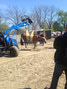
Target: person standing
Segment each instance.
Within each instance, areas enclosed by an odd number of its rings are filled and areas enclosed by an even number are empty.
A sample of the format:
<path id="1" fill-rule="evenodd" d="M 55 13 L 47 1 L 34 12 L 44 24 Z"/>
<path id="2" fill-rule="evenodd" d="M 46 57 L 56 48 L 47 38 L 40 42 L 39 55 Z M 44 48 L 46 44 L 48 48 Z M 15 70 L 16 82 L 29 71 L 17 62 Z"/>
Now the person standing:
<path id="1" fill-rule="evenodd" d="M 54 47 L 56 50 L 54 57 L 55 64 L 54 71 L 51 83 L 50 88 L 46 87 L 45 89 L 57 89 L 58 81 L 64 70 L 65 72 L 66 77 L 66 81 L 65 88 L 63 89 L 67 89 L 67 32 L 63 33 L 65 34 L 59 36 L 56 38 L 55 39 L 54 43 Z"/>

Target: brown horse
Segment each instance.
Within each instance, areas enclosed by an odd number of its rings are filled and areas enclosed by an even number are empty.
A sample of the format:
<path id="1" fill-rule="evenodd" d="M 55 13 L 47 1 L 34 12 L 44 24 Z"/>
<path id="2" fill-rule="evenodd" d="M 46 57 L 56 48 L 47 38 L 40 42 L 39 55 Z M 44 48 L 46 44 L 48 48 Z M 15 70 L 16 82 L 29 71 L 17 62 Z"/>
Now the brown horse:
<path id="1" fill-rule="evenodd" d="M 41 42 L 46 43 L 46 38 L 44 37 L 39 36 L 35 35 L 34 37 L 33 35 L 32 41 L 34 45 L 34 49 L 36 47 L 36 43 L 39 41 L 43 41 Z M 28 37 L 24 34 L 22 34 L 21 37 L 23 40 L 25 44 L 25 48 L 27 48 L 27 41 L 31 41 L 31 36 L 28 36 Z"/>

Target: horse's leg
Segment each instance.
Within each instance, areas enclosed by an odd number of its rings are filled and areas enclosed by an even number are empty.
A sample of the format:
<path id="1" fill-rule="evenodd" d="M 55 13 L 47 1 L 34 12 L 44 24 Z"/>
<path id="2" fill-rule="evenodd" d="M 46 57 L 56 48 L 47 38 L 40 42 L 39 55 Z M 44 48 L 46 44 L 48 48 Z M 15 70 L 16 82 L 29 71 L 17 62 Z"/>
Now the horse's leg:
<path id="1" fill-rule="evenodd" d="M 36 47 L 36 43 L 34 43 L 34 50 Z"/>
<path id="2" fill-rule="evenodd" d="M 44 46 L 44 41 L 42 39 L 42 46 Z"/>
<path id="3" fill-rule="evenodd" d="M 44 42 L 42 42 L 43 47 L 44 46 Z"/>
<path id="4" fill-rule="evenodd" d="M 27 43 L 25 41 L 25 48 L 27 48 Z"/>

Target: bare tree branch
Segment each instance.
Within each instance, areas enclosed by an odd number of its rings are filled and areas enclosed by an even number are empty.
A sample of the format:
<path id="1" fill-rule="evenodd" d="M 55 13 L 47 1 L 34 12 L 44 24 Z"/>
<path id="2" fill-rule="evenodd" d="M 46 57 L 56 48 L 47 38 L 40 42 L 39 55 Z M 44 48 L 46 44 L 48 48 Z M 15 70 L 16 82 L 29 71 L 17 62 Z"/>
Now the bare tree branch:
<path id="1" fill-rule="evenodd" d="M 10 7 L 6 10 L 6 14 L 5 19 L 12 24 L 16 24 L 20 22 L 21 20 L 21 15 L 22 17 L 25 13 L 25 10 L 24 9 L 20 10 L 19 8 L 15 6 L 16 7 Z"/>
<path id="2" fill-rule="evenodd" d="M 44 7 L 43 9 L 44 19 L 44 23 L 45 21 L 49 29 L 51 29 L 51 25 L 52 25 L 54 20 L 56 17 L 59 10 L 56 8 L 52 6 L 51 7 L 47 8 L 49 7 Z"/>
<path id="3" fill-rule="evenodd" d="M 3 14 L 1 10 L 0 11 L 0 24 L 2 22 L 3 18 Z"/>

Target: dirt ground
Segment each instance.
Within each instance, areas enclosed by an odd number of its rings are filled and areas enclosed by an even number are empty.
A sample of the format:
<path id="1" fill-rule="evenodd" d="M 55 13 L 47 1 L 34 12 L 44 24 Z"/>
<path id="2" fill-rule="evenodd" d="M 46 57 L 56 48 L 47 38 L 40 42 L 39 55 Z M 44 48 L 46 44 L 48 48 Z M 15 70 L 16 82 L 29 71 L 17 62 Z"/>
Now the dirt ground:
<path id="1" fill-rule="evenodd" d="M 14 58 L 13 56 L 12 58 L 6 55 L 5 54 L 1 55 L 0 60 L 0 89 L 22 89 L 26 88 L 37 89 L 43 89 L 47 86 L 49 87 L 50 85 L 53 73 L 54 67 L 55 64 L 53 58 L 54 60 L 54 55 L 55 49 L 53 49 L 53 39 L 49 40 L 48 40 L 46 44 L 43 46 L 39 44 L 38 43 L 36 49 L 33 49 L 33 45 L 32 44 L 27 46 L 29 47 L 27 48 L 26 48 L 23 46 L 19 45 L 20 50 L 19 52 L 19 56 Z M 64 89 L 65 80 L 65 76 L 63 73 L 59 80 L 58 87 L 57 89 Z"/>

